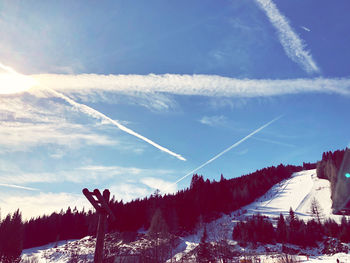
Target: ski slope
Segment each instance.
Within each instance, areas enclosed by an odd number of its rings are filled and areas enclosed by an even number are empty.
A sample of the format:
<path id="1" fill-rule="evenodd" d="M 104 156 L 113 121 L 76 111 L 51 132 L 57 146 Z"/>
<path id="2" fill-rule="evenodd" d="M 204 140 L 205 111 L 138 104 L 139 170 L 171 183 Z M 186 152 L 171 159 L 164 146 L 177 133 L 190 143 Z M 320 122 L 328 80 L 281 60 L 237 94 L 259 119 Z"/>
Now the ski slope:
<path id="1" fill-rule="evenodd" d="M 242 208 L 244 216 L 248 216 L 259 213 L 269 217 L 278 217 L 280 213 L 287 216 L 291 207 L 294 210 L 297 216 L 304 220 L 308 220 L 312 218 L 312 215 L 310 209 L 312 200 L 316 199 L 321 209 L 324 219 L 328 218 L 332 218 L 340 222 L 341 216 L 332 214 L 331 205 L 332 207 L 330 184 L 328 180 L 318 178 L 316 174 L 316 169 L 312 170 L 308 170 L 295 173 L 290 178 L 279 183 L 274 186 L 263 196 L 251 204 L 243 208 Z"/>

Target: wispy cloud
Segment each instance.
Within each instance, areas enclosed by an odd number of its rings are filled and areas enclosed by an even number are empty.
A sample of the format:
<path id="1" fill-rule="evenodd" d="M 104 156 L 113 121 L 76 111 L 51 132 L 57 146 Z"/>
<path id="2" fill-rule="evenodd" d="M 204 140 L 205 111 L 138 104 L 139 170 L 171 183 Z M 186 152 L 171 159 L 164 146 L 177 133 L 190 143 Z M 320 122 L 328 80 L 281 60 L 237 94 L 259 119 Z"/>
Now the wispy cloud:
<path id="1" fill-rule="evenodd" d="M 243 149 L 245 150 L 238 151 L 237 154 L 238 155 L 239 155 L 241 156 L 246 154 L 250 151 L 247 149 Z"/>
<path id="2" fill-rule="evenodd" d="M 277 30 L 279 39 L 288 57 L 292 60 L 300 65 L 306 72 L 311 73 L 318 73 L 320 70 L 316 63 L 313 59 L 311 55 L 305 48 L 305 44 L 293 29 L 290 25 L 286 17 L 282 14 L 280 12 L 275 4 L 270 0 L 256 0 L 256 1 L 260 7 L 266 14 L 272 24 Z"/>
<path id="3" fill-rule="evenodd" d="M 253 139 L 264 142 L 277 145 L 283 146 L 291 148 L 295 148 L 296 146 L 292 144 L 287 143 L 274 140 L 263 138 L 257 137 L 253 137 Z"/>
<path id="4" fill-rule="evenodd" d="M 150 94 L 162 93 L 164 94 L 187 95 L 194 95 L 216 97 L 237 97 L 241 98 L 264 97 L 312 92 L 325 93 L 335 93 L 345 95 L 350 95 L 350 78 L 310 78 L 288 79 L 241 79 L 217 76 L 218 75 L 182 75 L 174 74 L 156 75 L 152 74 L 148 75 L 98 75 L 94 74 L 68 75 L 44 74 L 46 75 L 33 75 L 41 85 L 42 88 L 48 87 L 64 94 L 81 94 L 83 95 L 96 94 L 107 92 L 114 92 L 120 94 L 127 94 L 131 96 L 141 93 Z M 31 92 L 40 92 L 40 90 L 34 90 Z"/>
<path id="5" fill-rule="evenodd" d="M 222 115 L 218 116 L 217 115 L 213 116 L 204 116 L 198 121 L 201 123 L 205 125 L 208 125 L 214 127 L 220 126 L 226 123 L 226 117 Z"/>
<path id="6" fill-rule="evenodd" d="M 5 169 L 3 174 L 0 175 L 0 181 L 4 184 L 9 185 L 17 184 L 15 185 L 22 186 L 31 183 L 57 183 L 68 182 L 80 184 L 83 183 L 94 183 L 96 184 L 104 182 L 108 180 L 119 180 L 122 178 L 131 178 L 135 181 L 138 181 L 146 177 L 171 175 L 175 174 L 175 171 L 163 169 L 150 169 L 134 167 L 91 165 L 89 166 L 84 166 L 75 168 L 71 168 L 68 170 L 62 170 L 55 172 L 32 172 L 30 173 L 22 171 L 19 167 L 14 166 L 9 169 Z M 0 172 L 3 171 L 2 167 L 2 163 L 0 163 Z"/>
<path id="7" fill-rule="evenodd" d="M 84 145 L 96 145 L 113 146 L 119 143 L 117 140 L 102 133 L 100 128 L 93 123 L 85 121 L 83 125 L 77 113 L 71 110 L 71 106 L 66 105 L 53 99 L 46 99 L 45 95 L 38 90 L 35 95 L 29 94 L 22 94 L 0 95 L 0 153 L 18 151 L 27 151 L 33 147 L 52 144 L 59 146 L 64 146 L 74 148 Z"/>
<path id="8" fill-rule="evenodd" d="M 107 146 L 116 145 L 116 141 L 111 139 L 106 136 L 91 132 L 89 128 L 85 126 L 77 124 L 63 123 L 59 126 L 55 124 L 32 123 L 12 122 L 0 122 L 1 129 L 0 130 L 0 144 L 2 148 L 0 153 L 16 151 L 28 151 L 31 147 L 50 144 L 63 145 L 69 147 L 78 147 L 81 145 L 103 145 Z"/>

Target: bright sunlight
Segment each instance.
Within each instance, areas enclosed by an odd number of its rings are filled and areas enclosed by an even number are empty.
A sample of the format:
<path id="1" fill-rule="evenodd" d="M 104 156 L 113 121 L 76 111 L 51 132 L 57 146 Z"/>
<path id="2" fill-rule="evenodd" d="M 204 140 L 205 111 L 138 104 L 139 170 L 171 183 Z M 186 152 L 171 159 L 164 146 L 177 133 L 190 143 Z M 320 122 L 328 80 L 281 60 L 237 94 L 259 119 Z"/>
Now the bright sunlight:
<path id="1" fill-rule="evenodd" d="M 4 71 L 0 72 L 0 94 L 11 94 L 23 92 L 28 90 L 36 85 L 37 83 L 35 79 L 29 76 L 24 75 L 17 72 L 13 69 L 12 68 L 7 66 L 0 63 L 0 68 Z"/>

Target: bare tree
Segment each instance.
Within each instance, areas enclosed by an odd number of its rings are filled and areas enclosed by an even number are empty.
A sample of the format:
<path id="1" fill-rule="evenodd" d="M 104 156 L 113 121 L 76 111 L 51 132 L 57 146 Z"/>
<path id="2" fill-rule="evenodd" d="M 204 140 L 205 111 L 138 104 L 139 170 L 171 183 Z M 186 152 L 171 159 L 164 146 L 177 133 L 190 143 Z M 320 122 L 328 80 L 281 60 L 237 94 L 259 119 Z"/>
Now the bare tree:
<path id="1" fill-rule="evenodd" d="M 316 198 L 313 198 L 311 202 L 311 204 L 310 209 L 313 216 L 317 221 L 320 225 L 321 222 L 321 219 L 323 219 L 323 213 L 322 208 L 321 208 L 319 203 Z"/>

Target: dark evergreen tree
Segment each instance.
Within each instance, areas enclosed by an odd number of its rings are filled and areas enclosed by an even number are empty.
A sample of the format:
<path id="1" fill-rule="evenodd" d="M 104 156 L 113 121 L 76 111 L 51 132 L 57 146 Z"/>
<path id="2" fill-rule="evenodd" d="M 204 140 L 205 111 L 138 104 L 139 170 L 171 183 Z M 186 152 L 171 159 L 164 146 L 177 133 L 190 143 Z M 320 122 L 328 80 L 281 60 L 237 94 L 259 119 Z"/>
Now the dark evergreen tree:
<path id="1" fill-rule="evenodd" d="M 0 228 L 0 262 L 7 263 L 13 263 L 20 262 L 21 258 L 21 254 L 23 245 L 23 227 L 21 214 L 18 209 L 11 217 L 10 213 L 1 223 Z"/>
<path id="2" fill-rule="evenodd" d="M 215 262 L 212 253 L 211 248 L 211 244 L 207 242 L 208 235 L 207 234 L 207 229 L 205 225 L 204 229 L 200 242 L 197 249 L 197 254 L 196 261 L 202 263 L 204 263 Z"/>
<path id="3" fill-rule="evenodd" d="M 277 242 L 282 243 L 286 243 L 287 239 L 287 226 L 283 215 L 281 213 L 277 223 L 276 236 Z"/>

